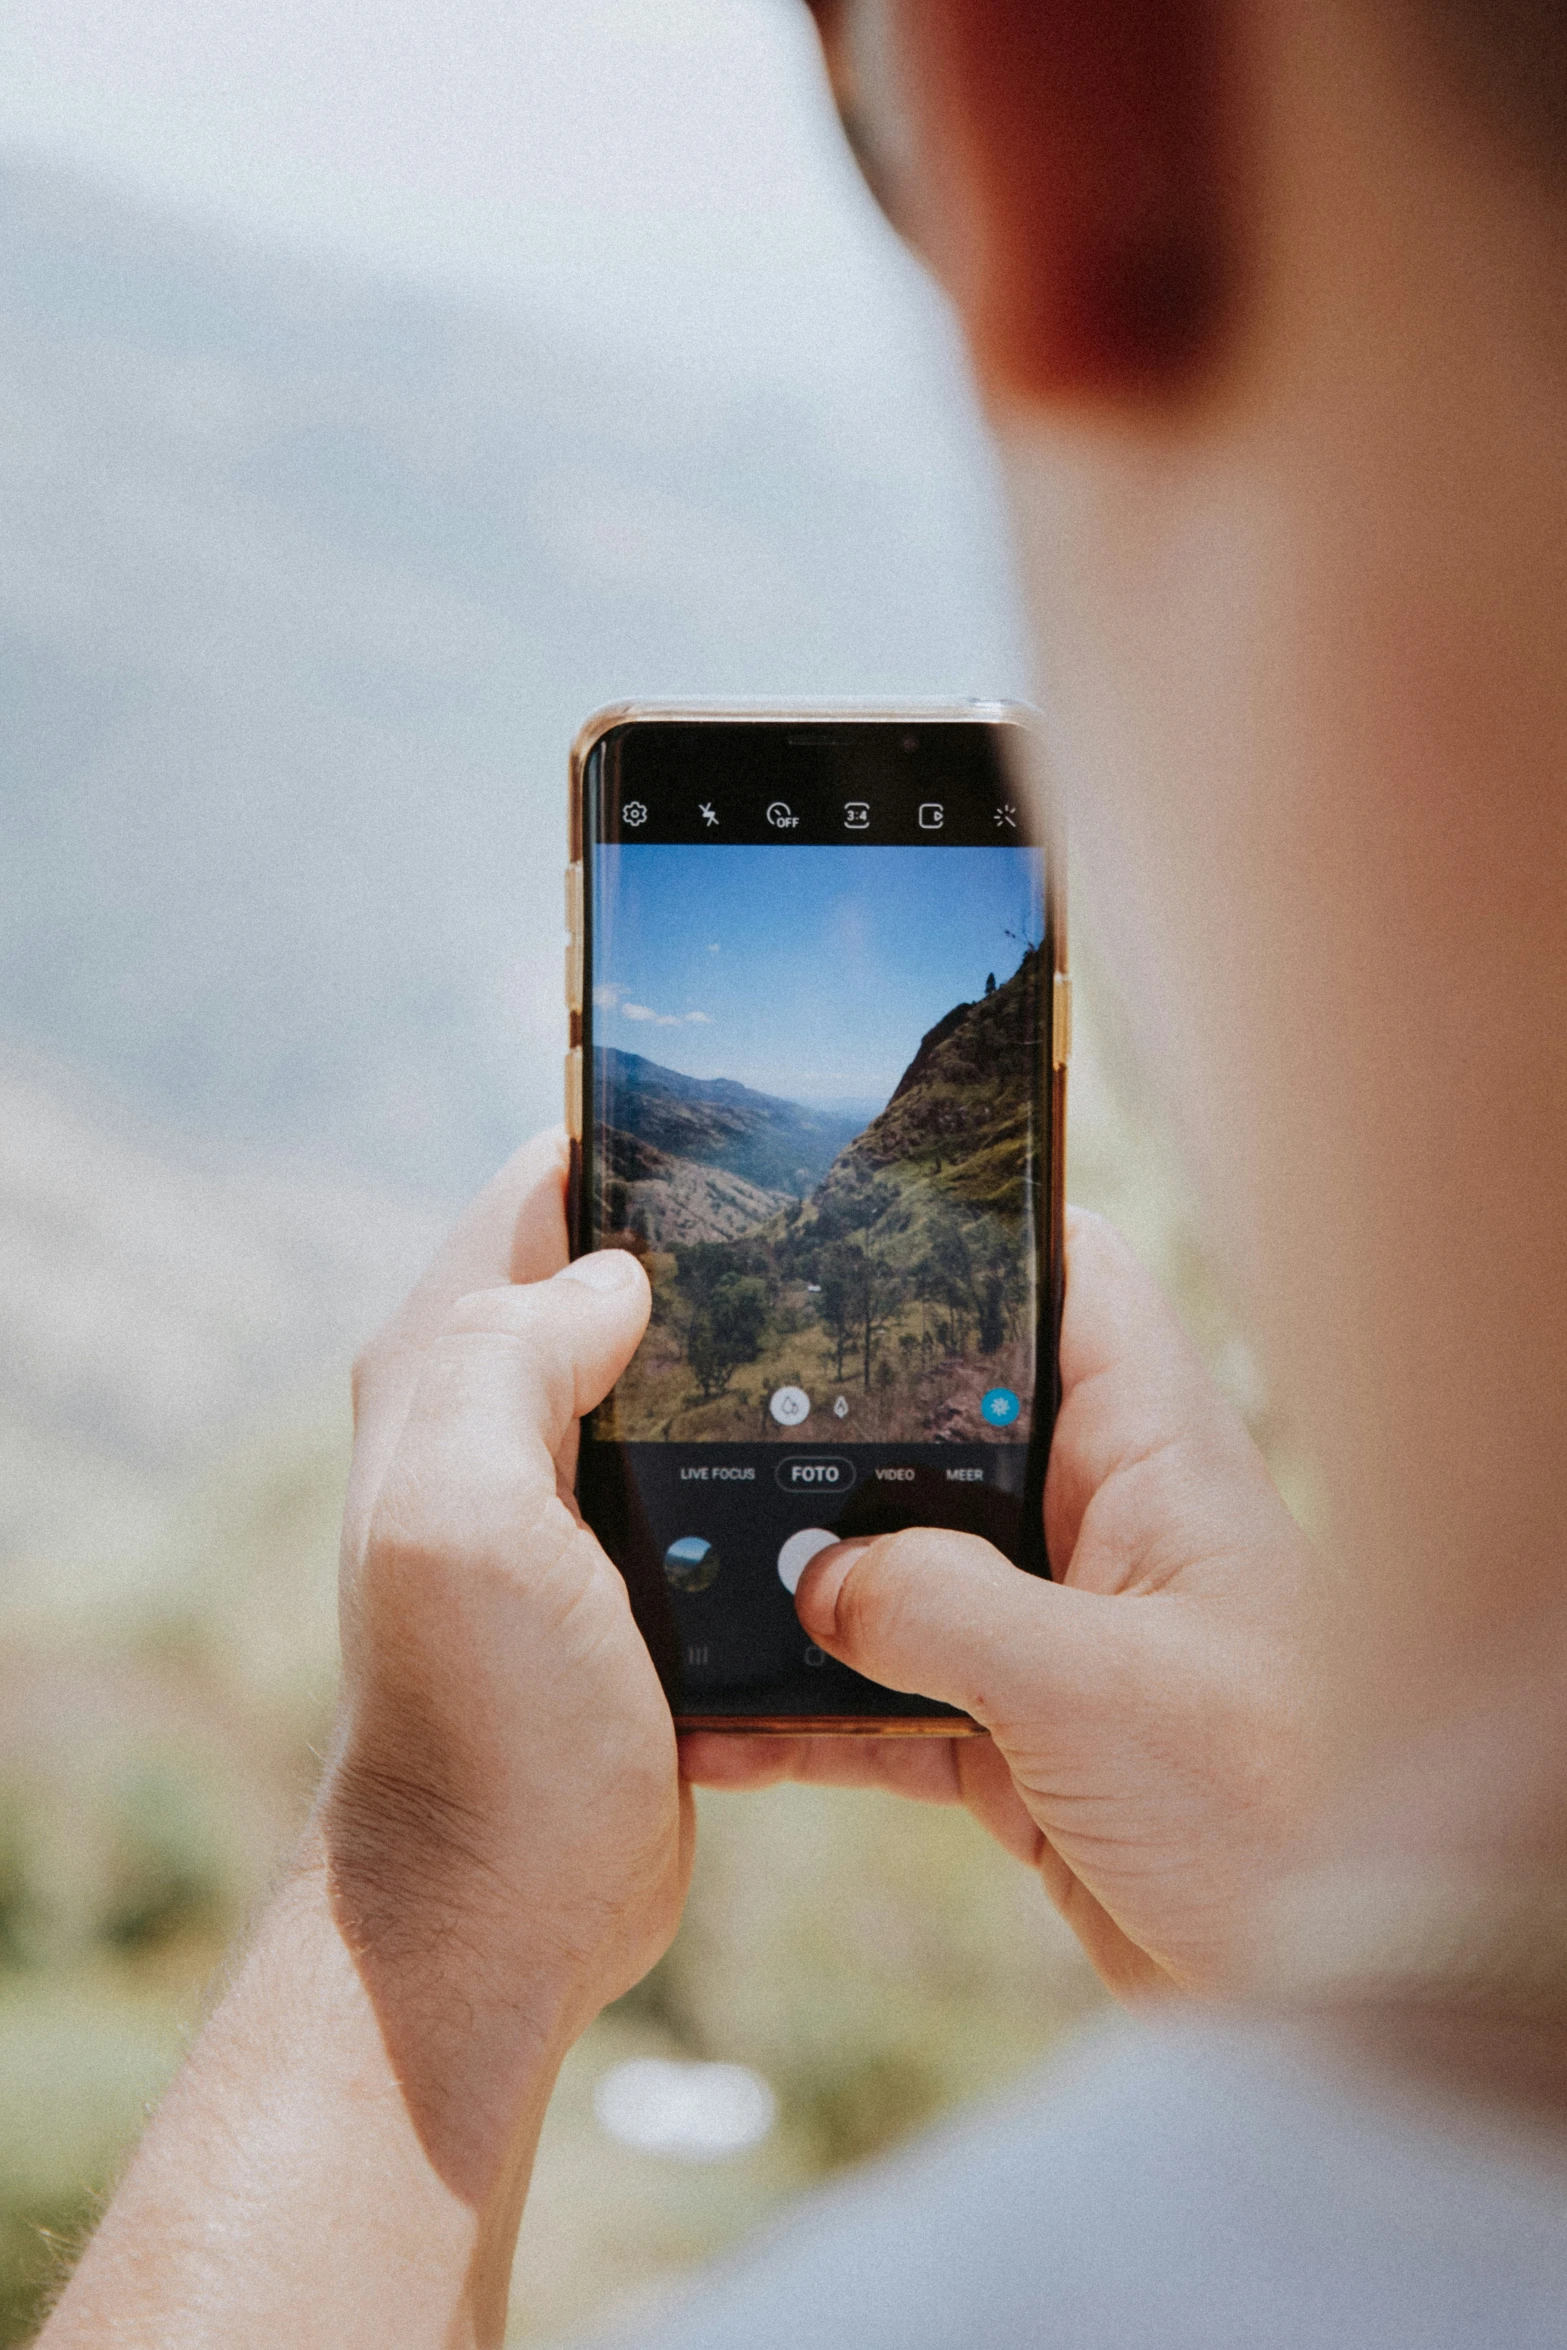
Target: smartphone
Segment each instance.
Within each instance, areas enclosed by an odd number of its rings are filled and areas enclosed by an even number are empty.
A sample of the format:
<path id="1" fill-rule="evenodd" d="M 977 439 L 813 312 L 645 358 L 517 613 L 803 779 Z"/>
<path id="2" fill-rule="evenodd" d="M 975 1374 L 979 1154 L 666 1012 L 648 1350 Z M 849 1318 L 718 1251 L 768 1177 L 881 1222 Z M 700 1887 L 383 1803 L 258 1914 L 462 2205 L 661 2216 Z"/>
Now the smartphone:
<path id="1" fill-rule="evenodd" d="M 828 1542 L 925 1524 L 979 1533 L 1027 1571 L 1046 1574 L 1041 1495 L 1059 1388 L 1065 1086 L 1070 1010 L 1060 876 L 1032 767 L 1026 713 L 977 702 L 945 708 L 613 707 L 587 722 L 571 756 L 567 1093 L 573 1250 L 632 1249 L 651 1277 L 653 1318 L 635 1359 L 580 1433 L 578 1504 L 619 1569 L 681 1727 L 949 1735 L 973 1727 L 950 1707 L 875 1686 L 809 1643 L 792 1602 L 805 1563 Z"/>

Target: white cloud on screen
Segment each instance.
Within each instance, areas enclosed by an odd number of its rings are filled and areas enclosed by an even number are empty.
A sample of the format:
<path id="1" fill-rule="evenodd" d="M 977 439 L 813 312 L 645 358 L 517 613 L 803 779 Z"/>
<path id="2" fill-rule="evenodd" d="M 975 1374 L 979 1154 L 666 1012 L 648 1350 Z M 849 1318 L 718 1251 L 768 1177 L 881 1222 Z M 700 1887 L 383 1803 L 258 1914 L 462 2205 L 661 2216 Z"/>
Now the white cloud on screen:
<path id="1" fill-rule="evenodd" d="M 593 1007 L 600 1012 L 619 1013 L 624 1019 L 638 1023 L 674 1028 L 690 1025 L 713 1025 L 712 1016 L 700 1010 L 693 1009 L 679 1014 L 663 1012 L 627 998 L 625 991 L 618 983 L 605 983 L 595 987 L 593 993 Z"/>
<path id="2" fill-rule="evenodd" d="M 680 1015 L 662 1013 L 637 1003 L 624 1001 L 615 1006 L 624 1018 L 634 1021 L 648 1023 L 663 1027 L 677 1027 L 690 1024 L 710 1025 L 712 1017 L 696 1009 Z"/>

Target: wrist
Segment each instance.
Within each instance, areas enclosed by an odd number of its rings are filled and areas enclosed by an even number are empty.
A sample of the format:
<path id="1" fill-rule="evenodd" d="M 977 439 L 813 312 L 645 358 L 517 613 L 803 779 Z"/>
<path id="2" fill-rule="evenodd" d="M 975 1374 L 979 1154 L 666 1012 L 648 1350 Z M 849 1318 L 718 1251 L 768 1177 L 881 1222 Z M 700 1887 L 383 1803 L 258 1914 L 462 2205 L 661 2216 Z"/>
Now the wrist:
<path id="1" fill-rule="evenodd" d="M 331 1855 L 318 1819 L 312 1822 L 227 1991 L 145 2138 L 130 2172 L 45 2332 L 51 2350 L 115 2340 L 221 2339 L 241 2350 L 300 2339 L 365 2350 L 389 2341 L 491 2348 L 503 2339 L 511 2252 L 539 2123 L 555 2076 L 554 2062 L 537 2060 L 489 2110 L 494 2146 L 458 2140 L 407 2073 L 334 1911 Z M 452 2082 L 455 2101 L 479 2099 L 487 2084 L 467 2073 Z"/>
<path id="2" fill-rule="evenodd" d="M 421 2142 L 444 2183 L 471 2205 L 483 2205 L 506 2167 L 516 2131 L 541 2115 L 564 2055 L 599 2005 L 585 1990 L 581 1968 L 524 1920 L 519 1892 L 487 1845 L 482 1824 L 410 1785 L 341 1757 L 330 1768 L 297 1864 L 301 1879 L 315 1882 L 335 1934 L 362 1987 Z"/>

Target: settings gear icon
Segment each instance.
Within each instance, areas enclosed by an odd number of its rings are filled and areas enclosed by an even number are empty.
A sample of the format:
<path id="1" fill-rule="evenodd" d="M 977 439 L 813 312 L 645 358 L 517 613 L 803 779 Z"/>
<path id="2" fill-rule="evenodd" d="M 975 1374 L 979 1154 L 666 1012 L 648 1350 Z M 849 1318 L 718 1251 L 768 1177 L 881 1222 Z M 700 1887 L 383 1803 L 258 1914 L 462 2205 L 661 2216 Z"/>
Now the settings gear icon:
<path id="1" fill-rule="evenodd" d="M 623 805 L 621 812 L 622 822 L 629 827 L 637 828 L 644 824 L 648 817 L 648 810 L 645 804 L 636 799 Z"/>

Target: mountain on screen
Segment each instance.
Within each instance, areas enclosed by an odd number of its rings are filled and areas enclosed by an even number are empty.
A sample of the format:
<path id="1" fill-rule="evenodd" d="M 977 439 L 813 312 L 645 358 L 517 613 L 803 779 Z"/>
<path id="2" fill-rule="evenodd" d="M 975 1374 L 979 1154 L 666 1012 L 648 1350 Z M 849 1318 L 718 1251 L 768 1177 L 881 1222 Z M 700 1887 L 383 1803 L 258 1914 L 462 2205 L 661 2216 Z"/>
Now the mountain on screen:
<path id="1" fill-rule="evenodd" d="M 837 1441 L 996 1441 L 983 1399 L 1031 1392 L 1034 1338 L 1025 1235 L 1041 972 L 1039 948 L 1029 947 L 1011 976 L 948 1010 L 921 1038 L 888 1102 L 809 1179 L 805 1154 L 832 1147 L 832 1120 L 729 1082 L 685 1079 L 632 1055 L 612 1055 L 618 1126 L 604 1134 L 606 1227 L 643 1253 L 655 1281 L 654 1325 L 604 1411 L 603 1430 L 625 1440 L 792 1441 L 767 1404 L 775 1389 L 799 1388 Z"/>
<path id="2" fill-rule="evenodd" d="M 759 1092 L 730 1079 L 697 1080 L 636 1054 L 606 1047 L 594 1055 L 601 1074 L 601 1117 L 611 1130 L 605 1144 L 613 1170 L 627 1180 L 644 1179 L 652 1171 L 639 1154 L 625 1151 L 619 1137 L 662 1155 L 722 1170 L 763 1191 L 803 1197 L 820 1181 L 843 1148 L 857 1135 L 864 1121 Z"/>
<path id="3" fill-rule="evenodd" d="M 1015 1214 L 1026 1164 L 1031 1103 L 1027 1077 L 1038 1031 L 1040 974 L 1037 949 L 1028 950 L 1013 975 L 979 999 L 956 1005 L 926 1033 L 883 1111 L 866 1125 L 835 1167 L 823 1193 L 871 1173 L 908 1174 L 934 1195 L 946 1194 L 968 1206 Z"/>

